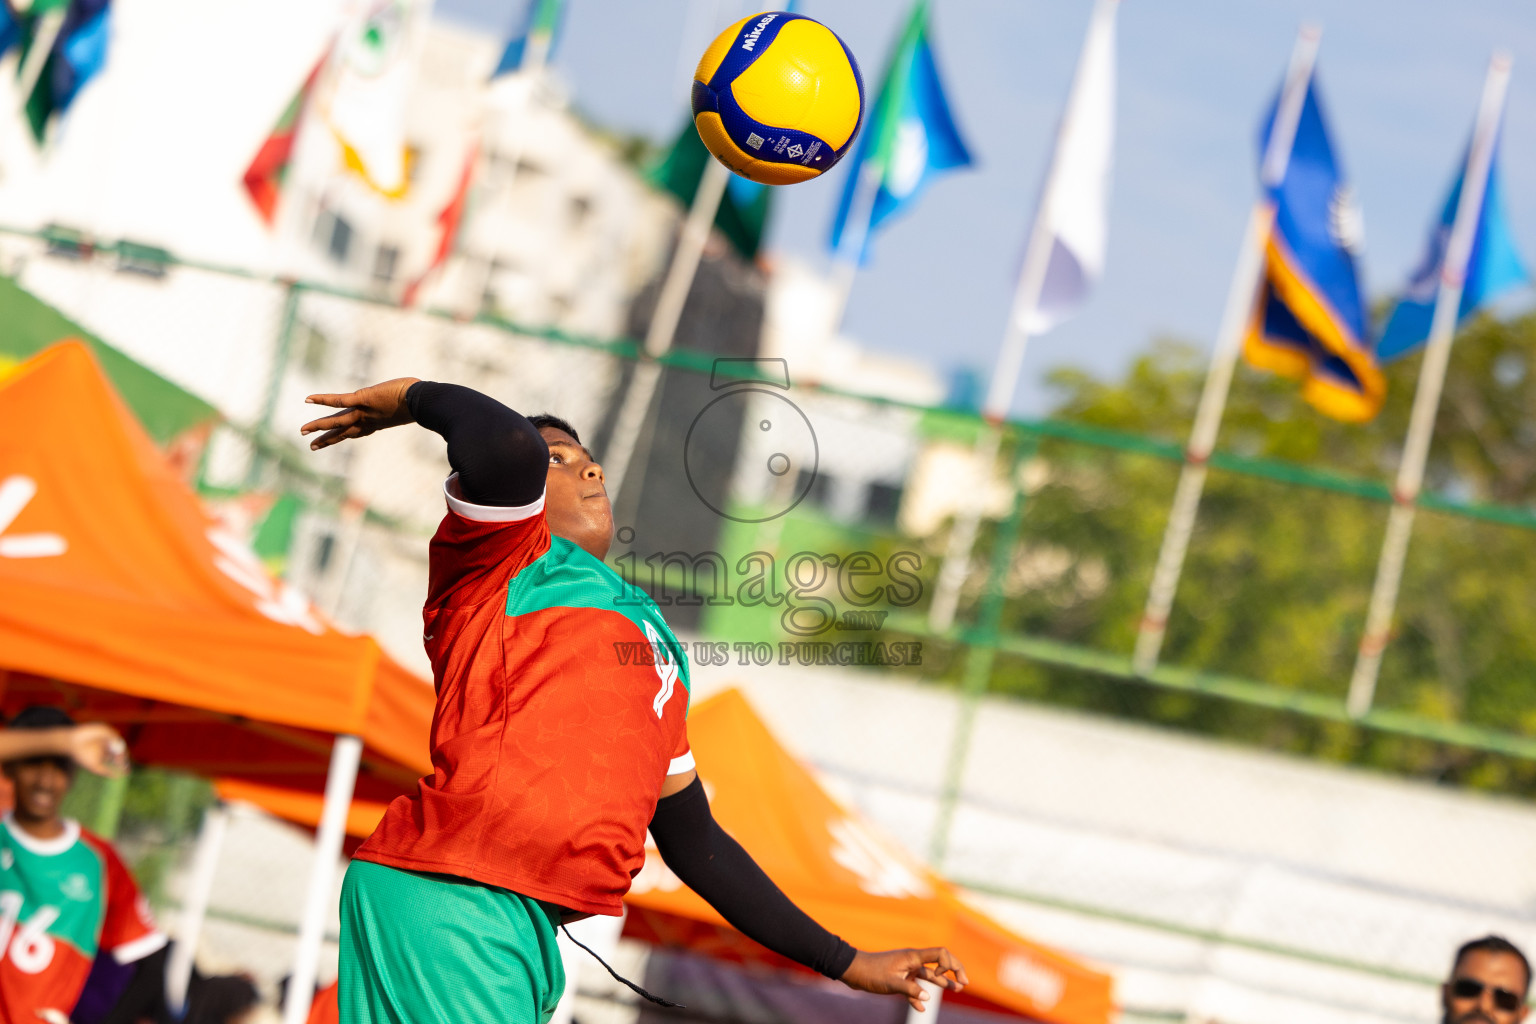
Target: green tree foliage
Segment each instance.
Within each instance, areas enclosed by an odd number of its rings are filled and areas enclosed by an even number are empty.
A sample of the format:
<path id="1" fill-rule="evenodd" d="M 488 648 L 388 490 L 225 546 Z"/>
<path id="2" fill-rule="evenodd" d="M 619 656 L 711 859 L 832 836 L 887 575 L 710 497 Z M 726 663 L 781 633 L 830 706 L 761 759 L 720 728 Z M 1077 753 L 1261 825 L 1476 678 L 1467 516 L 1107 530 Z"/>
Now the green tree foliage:
<path id="1" fill-rule="evenodd" d="M 132 871 L 141 890 L 153 905 L 163 903 L 165 883 L 195 839 L 204 811 L 215 801 L 211 783 L 196 776 L 153 768 L 135 767 L 128 779 L 113 840 Z M 63 808 L 64 813 L 81 821 L 88 828 L 100 827 L 100 808 L 111 782 L 82 771 L 77 773 Z"/>
<path id="2" fill-rule="evenodd" d="M 1211 469 L 1164 648 L 1165 662 L 1343 698 L 1360 636 L 1388 511 L 1380 502 Z M 1384 660 L 1377 706 L 1536 735 L 1536 583 L 1536 531 L 1421 509 L 1413 536 L 1393 640 Z M 1047 440 L 1025 475 L 1031 487 L 1023 530 L 1007 579 L 1003 629 L 1129 654 L 1179 471 L 1166 460 Z M 1001 661 L 992 687 L 1049 701 L 1083 705 L 1253 742 L 1481 786 L 1536 792 L 1536 765 L 1363 732 L 1353 727 L 1012 661 Z M 1455 345 L 1427 473 L 1426 490 L 1458 499 L 1530 509 L 1536 499 L 1536 313 L 1506 323 L 1482 317 L 1465 328 Z M 1390 484 L 1396 472 L 1421 360 L 1414 355 L 1388 366 L 1389 397 L 1378 419 L 1366 425 L 1341 425 L 1302 403 L 1295 382 L 1248 370 L 1238 373 L 1218 448 Z M 1190 346 L 1162 341 L 1136 362 L 1122 379 L 1105 381 L 1078 370 L 1057 371 L 1051 379 L 1062 397 L 1053 417 L 1182 443 L 1188 435 L 1205 370 L 1205 356 Z"/>

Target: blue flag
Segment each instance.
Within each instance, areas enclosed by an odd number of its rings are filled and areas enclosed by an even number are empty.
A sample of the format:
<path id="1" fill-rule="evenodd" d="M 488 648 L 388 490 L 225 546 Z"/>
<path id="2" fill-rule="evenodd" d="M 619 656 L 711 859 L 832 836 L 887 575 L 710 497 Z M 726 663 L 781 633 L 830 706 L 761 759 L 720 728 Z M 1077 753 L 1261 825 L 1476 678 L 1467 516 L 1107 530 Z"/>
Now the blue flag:
<path id="1" fill-rule="evenodd" d="M 1528 282 L 1529 277 L 1517 253 L 1505 211 L 1501 181 L 1497 168 L 1498 145 L 1496 141 L 1463 287 L 1458 314 L 1458 323 L 1479 308 Z M 1445 254 L 1461 194 L 1466 171 L 1465 156 L 1431 236 L 1421 264 L 1412 275 L 1404 295 L 1395 308 L 1377 349 L 1382 361 L 1394 359 L 1420 347 L 1429 336 Z"/>
<path id="2" fill-rule="evenodd" d="M 546 62 L 551 58 L 563 23 L 564 5 L 563 0 L 528 0 L 522 25 L 516 35 L 510 39 L 492 75 L 493 79 L 521 70 L 530 52 L 536 47 L 541 48 Z"/>
<path id="3" fill-rule="evenodd" d="M 20 27 L 6 0 L 0 0 L 0 57 L 4 56 L 6 52 L 18 42 L 20 37 Z"/>
<path id="4" fill-rule="evenodd" d="M 1385 393 L 1385 382 L 1368 339 L 1366 314 L 1355 260 L 1362 236 L 1361 218 L 1331 144 L 1314 77 L 1309 81 L 1284 179 L 1266 191 L 1275 208 L 1275 222 L 1267 244 L 1265 277 L 1254 320 L 1243 349 L 1249 364 L 1303 381 L 1303 398 L 1326 415 L 1345 421 L 1367 421 L 1378 412 Z M 1264 160 L 1279 103 L 1278 96 L 1260 134 L 1260 162 Z"/>
<path id="5" fill-rule="evenodd" d="M 78 14 L 78 18 L 66 18 L 55 55 L 61 58 L 51 71 L 55 93 L 55 112 L 62 113 L 74 100 L 86 83 L 100 73 L 106 62 L 110 32 L 110 7 L 107 0 L 76 0 L 70 14 Z"/>
<path id="6" fill-rule="evenodd" d="M 830 247 L 838 252 L 849 213 L 867 166 L 880 177 L 874 200 L 859 262 L 867 258 L 870 236 L 892 216 L 909 206 L 936 174 L 973 164 L 972 158 L 958 131 L 945 96 L 928 36 L 927 0 L 919 0 L 888 66 L 876 103 L 850 168 L 831 231 Z"/>

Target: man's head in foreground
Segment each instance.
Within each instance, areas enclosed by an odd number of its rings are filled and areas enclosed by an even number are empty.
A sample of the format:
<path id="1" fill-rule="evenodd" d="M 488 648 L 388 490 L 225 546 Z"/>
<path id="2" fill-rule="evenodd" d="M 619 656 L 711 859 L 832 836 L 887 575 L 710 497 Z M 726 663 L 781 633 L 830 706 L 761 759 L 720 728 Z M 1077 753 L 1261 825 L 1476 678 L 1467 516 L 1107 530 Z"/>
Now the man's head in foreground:
<path id="1" fill-rule="evenodd" d="M 1466 943 L 1457 951 L 1450 977 L 1442 986 L 1443 1024 L 1514 1024 L 1525 1019 L 1528 1011 L 1526 1000 L 1531 978 L 1529 962 L 1518 948 L 1502 937 L 1491 935 Z"/>
<path id="2" fill-rule="evenodd" d="M 41 838 L 52 838 L 62 832 L 61 806 L 74 780 L 75 764 L 69 757 L 55 755 L 29 758 L 5 762 L 0 769 L 12 783 L 15 795 L 14 820 L 24 830 Z M 60 708 L 48 706 L 30 706 L 17 714 L 7 727 L 17 730 L 71 728 L 77 723 Z"/>
<path id="3" fill-rule="evenodd" d="M 569 540 L 599 559 L 605 558 L 613 537 L 613 517 L 602 468 L 582 444 L 574 428 L 566 421 L 547 414 L 530 417 L 530 421 L 539 431 L 549 448 L 550 462 L 546 482 L 545 515 L 551 533 Z"/>

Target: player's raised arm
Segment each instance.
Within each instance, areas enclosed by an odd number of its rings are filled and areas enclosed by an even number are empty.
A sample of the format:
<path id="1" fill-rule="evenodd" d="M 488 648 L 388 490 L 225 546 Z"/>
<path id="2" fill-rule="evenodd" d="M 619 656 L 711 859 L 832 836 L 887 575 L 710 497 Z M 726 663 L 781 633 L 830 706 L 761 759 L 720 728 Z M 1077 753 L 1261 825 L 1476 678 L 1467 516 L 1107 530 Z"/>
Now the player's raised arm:
<path id="1" fill-rule="evenodd" d="M 860 952 L 813 921 L 778 888 L 749 855 L 713 818 L 702 784 L 696 776 L 681 789 L 660 799 L 649 830 L 666 865 L 690 888 L 714 907 L 732 926 L 770 950 L 857 989 L 884 994 L 901 994 L 920 1012 L 927 997 L 918 984 L 922 980 L 958 993 L 968 981 L 961 963 L 942 947 L 874 952 Z"/>
<path id="2" fill-rule="evenodd" d="M 459 476 L 459 488 L 465 499 L 479 505 L 516 507 L 536 501 L 544 490 L 550 449 L 530 420 L 487 396 L 467 387 L 400 377 L 346 394 L 320 394 L 308 396 L 309 403 L 339 408 L 343 411 L 314 420 L 300 428 L 303 435 L 324 432 L 310 443 L 315 451 L 349 438 L 362 438 L 380 429 L 415 422 L 442 435 L 447 442 L 448 460 Z"/>
<path id="3" fill-rule="evenodd" d="M 345 439 L 365 437 L 379 430 L 412 422 L 413 418 L 405 397 L 410 387 L 419 381 L 415 378 L 397 378 L 348 393 L 313 394 L 307 397 L 306 403 L 338 408 L 342 411 L 310 421 L 299 430 L 303 436 L 323 432 L 309 444 L 313 451 L 336 444 Z"/>

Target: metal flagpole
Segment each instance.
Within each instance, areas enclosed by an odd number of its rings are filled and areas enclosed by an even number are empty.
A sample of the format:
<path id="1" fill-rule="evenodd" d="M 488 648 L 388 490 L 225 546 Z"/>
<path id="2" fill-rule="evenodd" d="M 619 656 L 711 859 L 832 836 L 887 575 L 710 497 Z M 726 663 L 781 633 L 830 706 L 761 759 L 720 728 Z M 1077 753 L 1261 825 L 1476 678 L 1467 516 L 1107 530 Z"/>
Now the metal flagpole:
<path id="1" fill-rule="evenodd" d="M 52 51 L 66 16 L 66 9 L 60 9 L 43 15 L 23 64 L 18 68 L 17 85 L 23 115 L 35 88 L 38 84 L 47 61 Z"/>
<path id="2" fill-rule="evenodd" d="M 656 360 L 671 348 L 679 320 L 699 265 L 708 236 L 726 189 L 731 172 L 715 159 L 709 158 L 698 186 L 652 316 L 642 352 L 616 421 L 603 461 L 608 493 L 613 507 L 617 508 L 623 486 L 631 468 L 639 435 L 642 431 L 659 381 L 661 368 Z"/>
<path id="3" fill-rule="evenodd" d="M 1084 86 L 1081 57 L 1057 136 L 1053 157 L 1028 240 L 1024 261 L 983 410 L 987 423 L 975 443 L 973 458 L 984 482 L 989 480 L 1001 440 L 1001 424 L 1006 418 L 1014 398 L 1029 336 L 1025 323 L 1040 301 L 1054 240 L 1049 218 L 1060 175 L 1062 140 L 1067 138 L 1078 94 Z M 974 500 L 959 510 L 950 536 L 929 614 L 928 624 L 931 632 L 944 633 L 952 626 L 968 571 L 981 516 L 981 492 L 970 495 Z M 1085 51 L 1094 38 L 1091 31 L 1083 46 Z"/>
<path id="4" fill-rule="evenodd" d="M 828 328 L 828 339 L 835 338 L 840 332 L 854 283 L 871 230 L 874 207 L 884 175 L 884 167 L 879 165 L 872 159 L 858 167 L 859 179 L 852 198 L 840 243 L 835 253 L 832 285 L 833 301 Z"/>
<path id="5" fill-rule="evenodd" d="M 354 735 L 337 735 L 334 740 L 315 845 L 315 853 L 283 1015 L 283 1024 L 304 1024 L 311 1008 L 325 924 L 330 908 L 336 868 L 341 855 L 347 818 L 355 788 L 362 749 L 362 740 Z"/>
<path id="6" fill-rule="evenodd" d="M 1005 338 L 983 408 L 986 423 L 976 440 L 972 457 L 983 486 L 958 513 L 952 529 L 929 613 L 929 631 L 944 634 L 953 624 L 963 584 L 967 576 L 981 516 L 981 503 L 1001 442 L 1002 426 L 1017 387 L 1017 377 L 1028 339 L 1023 319 L 1038 303 L 1053 242 L 1051 231 L 1041 225 L 1045 217 L 1037 215 L 1005 333 Z M 1041 214 L 1047 208 L 1042 201 Z"/>
<path id="7" fill-rule="evenodd" d="M 635 453 L 660 377 L 660 367 L 651 361 L 669 350 L 708 235 L 729 181 L 729 170 L 714 159 L 708 159 L 699 183 L 648 329 L 644 352 L 637 363 L 602 459 L 611 506 L 617 512 L 621 486 L 634 468 L 643 476 L 645 457 L 635 466 Z M 691 0 L 677 56 L 679 81 L 690 72 L 694 62 L 696 28 L 706 33 L 718 12 L 719 0 L 710 0 L 707 13 L 701 0 Z M 685 241 L 697 237 L 698 249 L 691 261 L 686 260 Z"/>
<path id="8" fill-rule="evenodd" d="M 1147 676 L 1155 669 L 1202 495 L 1208 459 L 1216 441 L 1245 331 L 1249 327 L 1264 268 L 1264 256 L 1275 216 L 1274 204 L 1265 196 L 1252 209 L 1227 298 L 1216 346 L 1208 371 L 1145 608 L 1139 627 L 1133 661 L 1136 672 Z M 1320 28 L 1304 25 L 1295 45 L 1260 171 L 1261 187 L 1267 191 L 1284 181 L 1320 40 Z"/>
<path id="9" fill-rule="evenodd" d="M 1393 502 L 1363 634 L 1351 680 L 1347 708 L 1353 718 L 1364 716 L 1371 708 L 1384 650 L 1388 642 L 1412 526 L 1456 328 L 1466 275 L 1492 167 L 1493 149 L 1507 91 L 1512 61 L 1507 53 L 1495 53 L 1487 73 L 1452 229 L 1446 246 L 1429 339 L 1419 377 L 1404 450 L 1393 492 Z"/>

